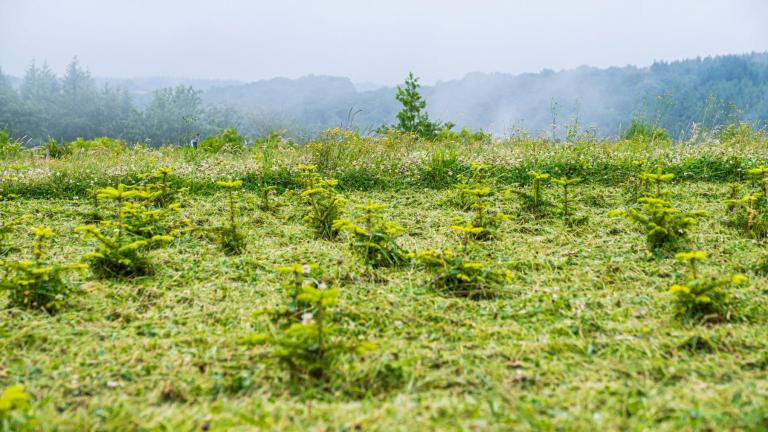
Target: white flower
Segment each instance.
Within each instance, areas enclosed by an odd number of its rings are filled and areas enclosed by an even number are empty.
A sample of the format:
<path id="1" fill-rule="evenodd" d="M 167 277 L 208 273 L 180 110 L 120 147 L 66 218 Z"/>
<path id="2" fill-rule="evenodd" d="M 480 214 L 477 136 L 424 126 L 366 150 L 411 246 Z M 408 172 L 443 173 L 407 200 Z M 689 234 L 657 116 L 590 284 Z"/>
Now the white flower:
<path id="1" fill-rule="evenodd" d="M 301 268 L 304 275 L 306 275 L 310 274 L 311 270 L 311 269 L 310 265 L 305 263 L 306 264 L 302 264 Z"/>
<path id="2" fill-rule="evenodd" d="M 306 324 L 304 325 L 311 323 L 313 320 L 313 314 L 308 312 L 302 314 L 301 319 L 302 324 Z"/>
<path id="3" fill-rule="evenodd" d="M 319 290 L 323 290 L 327 289 L 328 286 L 327 285 L 325 282 L 320 282 L 317 286 L 317 287 Z"/>

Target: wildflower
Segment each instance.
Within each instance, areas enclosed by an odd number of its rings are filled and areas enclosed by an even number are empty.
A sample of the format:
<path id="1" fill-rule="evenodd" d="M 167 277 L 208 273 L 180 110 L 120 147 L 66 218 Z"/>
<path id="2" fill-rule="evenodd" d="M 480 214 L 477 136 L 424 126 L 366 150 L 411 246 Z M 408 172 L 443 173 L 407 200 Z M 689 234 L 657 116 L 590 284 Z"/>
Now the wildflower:
<path id="1" fill-rule="evenodd" d="M 313 314 L 309 312 L 305 313 L 304 312 L 301 316 L 301 321 L 304 326 L 313 322 Z"/>

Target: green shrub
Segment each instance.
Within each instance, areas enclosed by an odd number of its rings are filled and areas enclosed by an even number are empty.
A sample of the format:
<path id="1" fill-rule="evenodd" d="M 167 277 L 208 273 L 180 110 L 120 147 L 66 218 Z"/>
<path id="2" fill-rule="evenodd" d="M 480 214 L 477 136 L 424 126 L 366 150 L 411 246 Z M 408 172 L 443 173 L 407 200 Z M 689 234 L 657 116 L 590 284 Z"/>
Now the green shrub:
<path id="1" fill-rule="evenodd" d="M 7 131 L 0 129 L 0 158 L 7 158 L 17 156 L 22 151 L 22 146 L 20 142 L 16 140 L 11 139 L 9 134 Z"/>
<path id="2" fill-rule="evenodd" d="M 724 144 L 745 144 L 758 139 L 759 134 L 748 122 L 739 122 L 737 123 L 732 123 L 727 125 L 721 129 L 719 137 L 720 142 Z"/>
<path id="3" fill-rule="evenodd" d="M 100 137 L 89 140 L 85 140 L 81 137 L 66 144 L 62 150 L 63 154 L 68 154 L 78 152 L 101 151 L 109 153 L 113 153 L 117 154 L 121 153 L 129 147 L 126 141 L 118 139 L 106 137 Z"/>
<path id="4" fill-rule="evenodd" d="M 457 151 L 452 146 L 446 147 L 441 146 L 430 153 L 430 157 L 426 164 L 422 166 L 420 179 L 424 186 L 435 188 L 441 188 L 453 184 L 457 175 L 461 170 L 462 166 L 459 160 Z"/>
<path id="5" fill-rule="evenodd" d="M 198 147 L 201 150 L 213 153 L 224 152 L 238 152 L 244 150 L 245 138 L 239 134 L 238 134 L 236 129 L 231 128 L 229 129 L 225 129 L 217 135 L 209 136 L 202 140 Z"/>
<path id="6" fill-rule="evenodd" d="M 441 142 L 454 142 L 462 144 L 476 143 L 489 144 L 492 142 L 492 135 L 482 130 L 478 130 L 474 132 L 468 129 L 462 127 L 460 131 L 454 131 L 449 128 L 442 128 L 437 132 L 436 141 Z"/>
<path id="7" fill-rule="evenodd" d="M 649 142 L 664 142 L 669 141 L 668 133 L 665 129 L 654 126 L 637 119 L 633 119 L 629 127 L 623 132 L 623 138 L 630 141 L 640 142 L 644 143 Z"/>
<path id="8" fill-rule="evenodd" d="M 72 148 L 62 144 L 57 143 L 56 139 L 49 137 L 47 142 L 43 145 L 46 152 L 49 157 L 55 159 L 59 159 L 71 153 L 72 152 Z"/>

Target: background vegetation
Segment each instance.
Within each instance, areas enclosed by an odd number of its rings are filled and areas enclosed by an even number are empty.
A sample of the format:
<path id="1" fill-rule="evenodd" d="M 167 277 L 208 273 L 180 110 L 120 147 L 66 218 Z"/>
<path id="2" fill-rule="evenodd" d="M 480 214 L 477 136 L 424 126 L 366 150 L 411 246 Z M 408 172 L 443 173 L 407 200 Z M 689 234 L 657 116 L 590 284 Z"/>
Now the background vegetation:
<path id="1" fill-rule="evenodd" d="M 279 130 L 292 138 L 306 140 L 328 128 L 343 127 L 366 133 L 392 121 L 401 107 L 390 87 L 359 92 L 347 78 L 311 76 L 293 80 L 279 78 L 247 84 L 221 81 L 150 79 L 115 79 L 93 78 L 75 59 L 60 79 L 47 66 L 31 65 L 24 78 L 0 77 L 0 129 L 8 129 L 14 138 L 31 138 L 33 143 L 43 142 L 50 136 L 60 141 L 108 136 L 138 143 L 149 137 L 153 145 L 188 142 L 199 131 L 204 137 L 234 127 L 247 136 L 263 136 Z M 567 71 L 517 75 L 497 74 L 470 74 L 463 79 L 421 87 L 431 118 L 455 121 L 457 128 L 481 129 L 504 137 L 520 128 L 564 140 L 575 130 L 589 131 L 600 137 L 621 135 L 634 119 L 668 130 L 669 137 L 685 139 L 743 121 L 762 127 L 768 116 L 768 53 L 749 54 L 658 63 L 646 68 L 629 67 L 602 69 L 584 67 Z"/>

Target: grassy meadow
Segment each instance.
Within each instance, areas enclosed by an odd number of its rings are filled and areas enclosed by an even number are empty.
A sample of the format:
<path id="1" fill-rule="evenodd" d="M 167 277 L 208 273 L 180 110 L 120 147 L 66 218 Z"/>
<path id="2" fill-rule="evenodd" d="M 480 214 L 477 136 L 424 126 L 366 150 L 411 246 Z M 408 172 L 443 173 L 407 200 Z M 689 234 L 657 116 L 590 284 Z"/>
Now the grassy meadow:
<path id="1" fill-rule="evenodd" d="M 54 159 L 38 150 L 24 150 L 0 160 L 0 223 L 30 215 L 2 236 L 4 292 L 0 293 L 0 393 L 0 427 L 8 430 L 115 431 L 296 430 L 767 430 L 768 426 L 768 258 L 765 247 L 768 207 L 763 197 L 727 204 L 761 191 L 768 148 L 764 137 L 721 143 L 656 143 L 625 141 L 558 144 L 528 138 L 472 142 L 426 142 L 402 136 L 368 138 L 337 130 L 303 146 L 273 140 L 245 150 L 213 153 L 178 147 L 91 146 Z M 99 277 L 91 253 L 99 243 L 76 227 L 92 224 L 105 233 L 129 228 L 112 217 L 124 203 L 103 195 L 94 208 L 94 189 L 141 184 L 161 167 L 171 167 L 167 187 L 180 190 L 169 220 L 185 222 L 160 244 L 135 246 L 153 264 L 146 274 Z M 61 274 L 70 291 L 54 308 L 24 307 L 11 299 L 15 270 L 6 264 L 32 258 L 36 235 L 46 241 L 45 263 L 89 263 L 90 267 Z M 642 208 L 637 199 L 653 195 L 678 212 L 705 212 L 656 248 L 644 228 L 610 211 Z M 332 240 L 323 239 L 307 218 L 322 193 L 333 193 L 342 216 L 360 229 L 341 230 Z M 375 230 L 403 250 L 398 265 L 375 265 L 359 251 L 361 232 Z M 690 264 L 677 252 L 706 251 L 706 259 L 693 258 L 696 281 L 723 280 L 723 286 L 687 305 L 670 288 L 691 280 Z M 219 238 L 234 215 L 242 251 L 228 250 Z M 448 250 L 465 261 L 427 265 L 424 252 Z M 581 178 L 569 188 L 569 215 L 562 208 L 563 187 L 551 180 Z M 467 224 L 480 211 L 497 219 L 486 230 Z M 383 204 L 377 223 L 359 222 L 374 205 Z M 337 287 L 337 298 L 314 302 L 307 293 L 328 293 Z M 549 175 L 535 195 L 532 171 Z M 31 226 L 52 228 L 54 235 L 30 234 Z M 293 277 L 300 281 L 301 296 L 290 298 Z M 15 403 L 7 389 L 24 386 Z M 462 189 L 471 196 L 465 205 L 456 202 Z M 653 173 L 675 174 L 654 184 Z M 305 338 L 328 337 L 318 346 Z M 449 267 L 460 275 L 453 280 L 445 273 Z M 483 285 L 481 296 L 467 288 Z M 237 211 L 230 213 L 230 193 Z"/>

